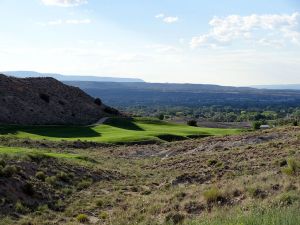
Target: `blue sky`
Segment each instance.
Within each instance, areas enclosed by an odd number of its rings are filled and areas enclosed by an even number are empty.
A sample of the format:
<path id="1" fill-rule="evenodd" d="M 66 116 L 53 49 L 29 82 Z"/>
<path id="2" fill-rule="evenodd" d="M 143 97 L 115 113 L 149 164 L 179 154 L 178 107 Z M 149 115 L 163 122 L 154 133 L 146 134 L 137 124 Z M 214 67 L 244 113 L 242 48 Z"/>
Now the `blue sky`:
<path id="1" fill-rule="evenodd" d="M 150 82 L 210 83 L 230 85 L 275 84 L 300 83 L 300 3 L 296 0 L 210 0 L 88 0 L 0 0 L 1 29 L 0 34 L 0 71 L 15 70 L 33 70 L 41 72 L 52 72 L 66 74 L 91 75 L 125 77 L 138 77 Z"/>

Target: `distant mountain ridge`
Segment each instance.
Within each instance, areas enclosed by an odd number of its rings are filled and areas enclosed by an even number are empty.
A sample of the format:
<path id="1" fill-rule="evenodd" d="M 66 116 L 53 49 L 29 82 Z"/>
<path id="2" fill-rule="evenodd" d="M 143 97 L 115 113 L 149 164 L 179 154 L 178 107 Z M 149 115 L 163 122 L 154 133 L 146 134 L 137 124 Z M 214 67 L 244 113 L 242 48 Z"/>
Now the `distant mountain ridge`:
<path id="1" fill-rule="evenodd" d="M 3 71 L 5 72 L 1 72 L 1 73 L 19 78 L 39 77 L 51 77 L 56 79 L 60 81 L 85 81 L 104 82 L 145 82 L 141 79 L 135 78 L 128 78 L 108 77 L 89 76 L 69 75 L 65 75 L 54 73 L 41 73 L 33 71 Z"/>
<path id="2" fill-rule="evenodd" d="M 286 90 L 300 90 L 300 84 L 287 84 L 283 85 L 254 85 L 250 87 L 261 89 L 269 89 Z"/>

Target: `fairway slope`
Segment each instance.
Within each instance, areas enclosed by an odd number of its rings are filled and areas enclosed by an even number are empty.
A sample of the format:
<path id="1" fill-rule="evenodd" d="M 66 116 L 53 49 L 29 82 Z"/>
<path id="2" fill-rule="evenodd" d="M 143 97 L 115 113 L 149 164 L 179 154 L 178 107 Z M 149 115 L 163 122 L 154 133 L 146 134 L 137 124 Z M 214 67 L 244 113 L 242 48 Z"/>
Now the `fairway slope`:
<path id="1" fill-rule="evenodd" d="M 191 138 L 208 136 L 236 134 L 241 131 L 237 129 L 228 129 L 208 128 L 194 127 L 170 123 L 150 118 L 109 118 L 102 124 L 90 126 L 4 126 L 0 127 L 0 134 L 2 137 L 6 137 L 37 140 L 60 141 L 62 140 L 67 141 L 75 141 L 79 140 L 82 141 L 117 144 L 136 143 L 152 143 L 166 141 L 182 140 Z"/>

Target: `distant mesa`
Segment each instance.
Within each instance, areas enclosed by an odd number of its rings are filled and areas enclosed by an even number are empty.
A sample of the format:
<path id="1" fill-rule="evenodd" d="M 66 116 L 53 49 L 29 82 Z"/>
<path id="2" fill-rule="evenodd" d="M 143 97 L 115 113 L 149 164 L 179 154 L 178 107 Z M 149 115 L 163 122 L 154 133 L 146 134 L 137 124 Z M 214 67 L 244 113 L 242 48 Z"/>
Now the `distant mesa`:
<path id="1" fill-rule="evenodd" d="M 92 124 L 98 121 L 102 118 L 111 115 L 119 115 L 118 111 L 102 103 L 101 99 L 95 99 L 87 94 L 79 88 L 66 85 L 55 79 L 50 77 L 30 78 L 16 78 L 0 74 L 0 124 L 34 125 L 87 125 Z"/>
<path id="2" fill-rule="evenodd" d="M 45 77 L 51 77 L 56 79 L 60 81 L 83 81 L 102 82 L 145 82 L 141 79 L 135 78 L 126 78 L 108 77 L 88 76 L 67 75 L 63 75 L 54 73 L 41 73 L 33 71 L 6 71 L 4 72 L 0 72 L 7 75 L 16 77 L 20 78 Z"/>

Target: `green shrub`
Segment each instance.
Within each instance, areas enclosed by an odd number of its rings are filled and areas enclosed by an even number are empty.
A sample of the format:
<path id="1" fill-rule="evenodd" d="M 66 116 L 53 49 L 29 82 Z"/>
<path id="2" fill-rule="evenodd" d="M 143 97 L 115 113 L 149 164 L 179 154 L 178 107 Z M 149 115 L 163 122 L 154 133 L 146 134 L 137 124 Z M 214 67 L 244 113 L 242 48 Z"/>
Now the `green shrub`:
<path id="1" fill-rule="evenodd" d="M 225 198 L 223 195 L 223 194 L 218 188 L 214 187 L 211 188 L 203 193 L 203 195 L 208 204 L 212 203 L 221 202 L 221 203 L 224 202 Z"/>
<path id="2" fill-rule="evenodd" d="M 40 180 L 45 181 L 46 177 L 45 173 L 42 171 L 38 171 L 35 175 L 36 178 Z"/>
<path id="3" fill-rule="evenodd" d="M 294 191 L 289 191 L 291 192 L 284 193 L 278 196 L 277 198 L 280 205 L 286 206 L 294 204 L 295 202 L 299 202 L 300 201 L 300 197 L 299 193 L 298 193 Z"/>
<path id="4" fill-rule="evenodd" d="M 51 177 L 47 177 L 45 180 L 48 184 L 52 185 L 56 185 L 57 183 L 57 177 L 55 176 L 49 176 Z"/>
<path id="5" fill-rule="evenodd" d="M 2 159 L 0 159 L 0 166 L 5 167 L 6 166 L 6 162 Z"/>
<path id="6" fill-rule="evenodd" d="M 109 216 L 110 215 L 106 212 L 102 212 L 99 214 L 99 218 L 103 220 L 107 220 Z"/>
<path id="7" fill-rule="evenodd" d="M 187 121 L 187 123 L 188 126 L 193 126 L 197 127 L 197 121 L 195 120 L 191 120 Z"/>
<path id="8" fill-rule="evenodd" d="M 295 159 L 288 159 L 287 162 L 287 167 L 283 168 L 282 171 L 284 173 L 287 175 L 292 175 L 296 174 L 299 168 L 299 165 Z"/>
<path id="9" fill-rule="evenodd" d="M 78 190 L 82 190 L 89 187 L 92 183 L 92 180 L 83 180 L 77 184 L 77 188 Z"/>
<path id="10" fill-rule="evenodd" d="M 166 217 L 165 219 L 167 223 L 180 224 L 182 224 L 184 222 L 185 216 L 182 214 L 177 212 L 175 213 L 169 213 Z"/>
<path id="11" fill-rule="evenodd" d="M 209 159 L 207 163 L 208 163 L 209 166 L 212 166 L 217 164 L 219 162 L 215 159 Z"/>
<path id="12" fill-rule="evenodd" d="M 64 182 L 69 182 L 69 175 L 67 173 L 63 172 L 60 172 L 56 174 L 56 177 L 60 180 Z"/>
<path id="13" fill-rule="evenodd" d="M 28 195 L 31 196 L 34 194 L 34 189 L 32 184 L 30 183 L 25 183 L 22 188 L 23 192 Z"/>
<path id="14" fill-rule="evenodd" d="M 262 125 L 262 123 L 258 121 L 254 121 L 252 124 L 252 128 L 255 130 L 259 130 L 261 125 Z"/>
<path id="15" fill-rule="evenodd" d="M 77 221 L 81 223 L 85 223 L 89 221 L 88 216 L 85 214 L 79 214 L 79 216 L 78 214 L 76 218 L 77 220 Z"/>
<path id="16" fill-rule="evenodd" d="M 14 174 L 18 172 L 18 168 L 14 165 L 7 165 L 0 171 L 2 171 L 1 174 L 6 177 L 10 177 L 14 175 Z"/>
<path id="17" fill-rule="evenodd" d="M 23 214 L 27 213 L 29 210 L 28 208 L 23 205 L 19 200 L 15 205 L 15 208 L 16 212 Z"/>

